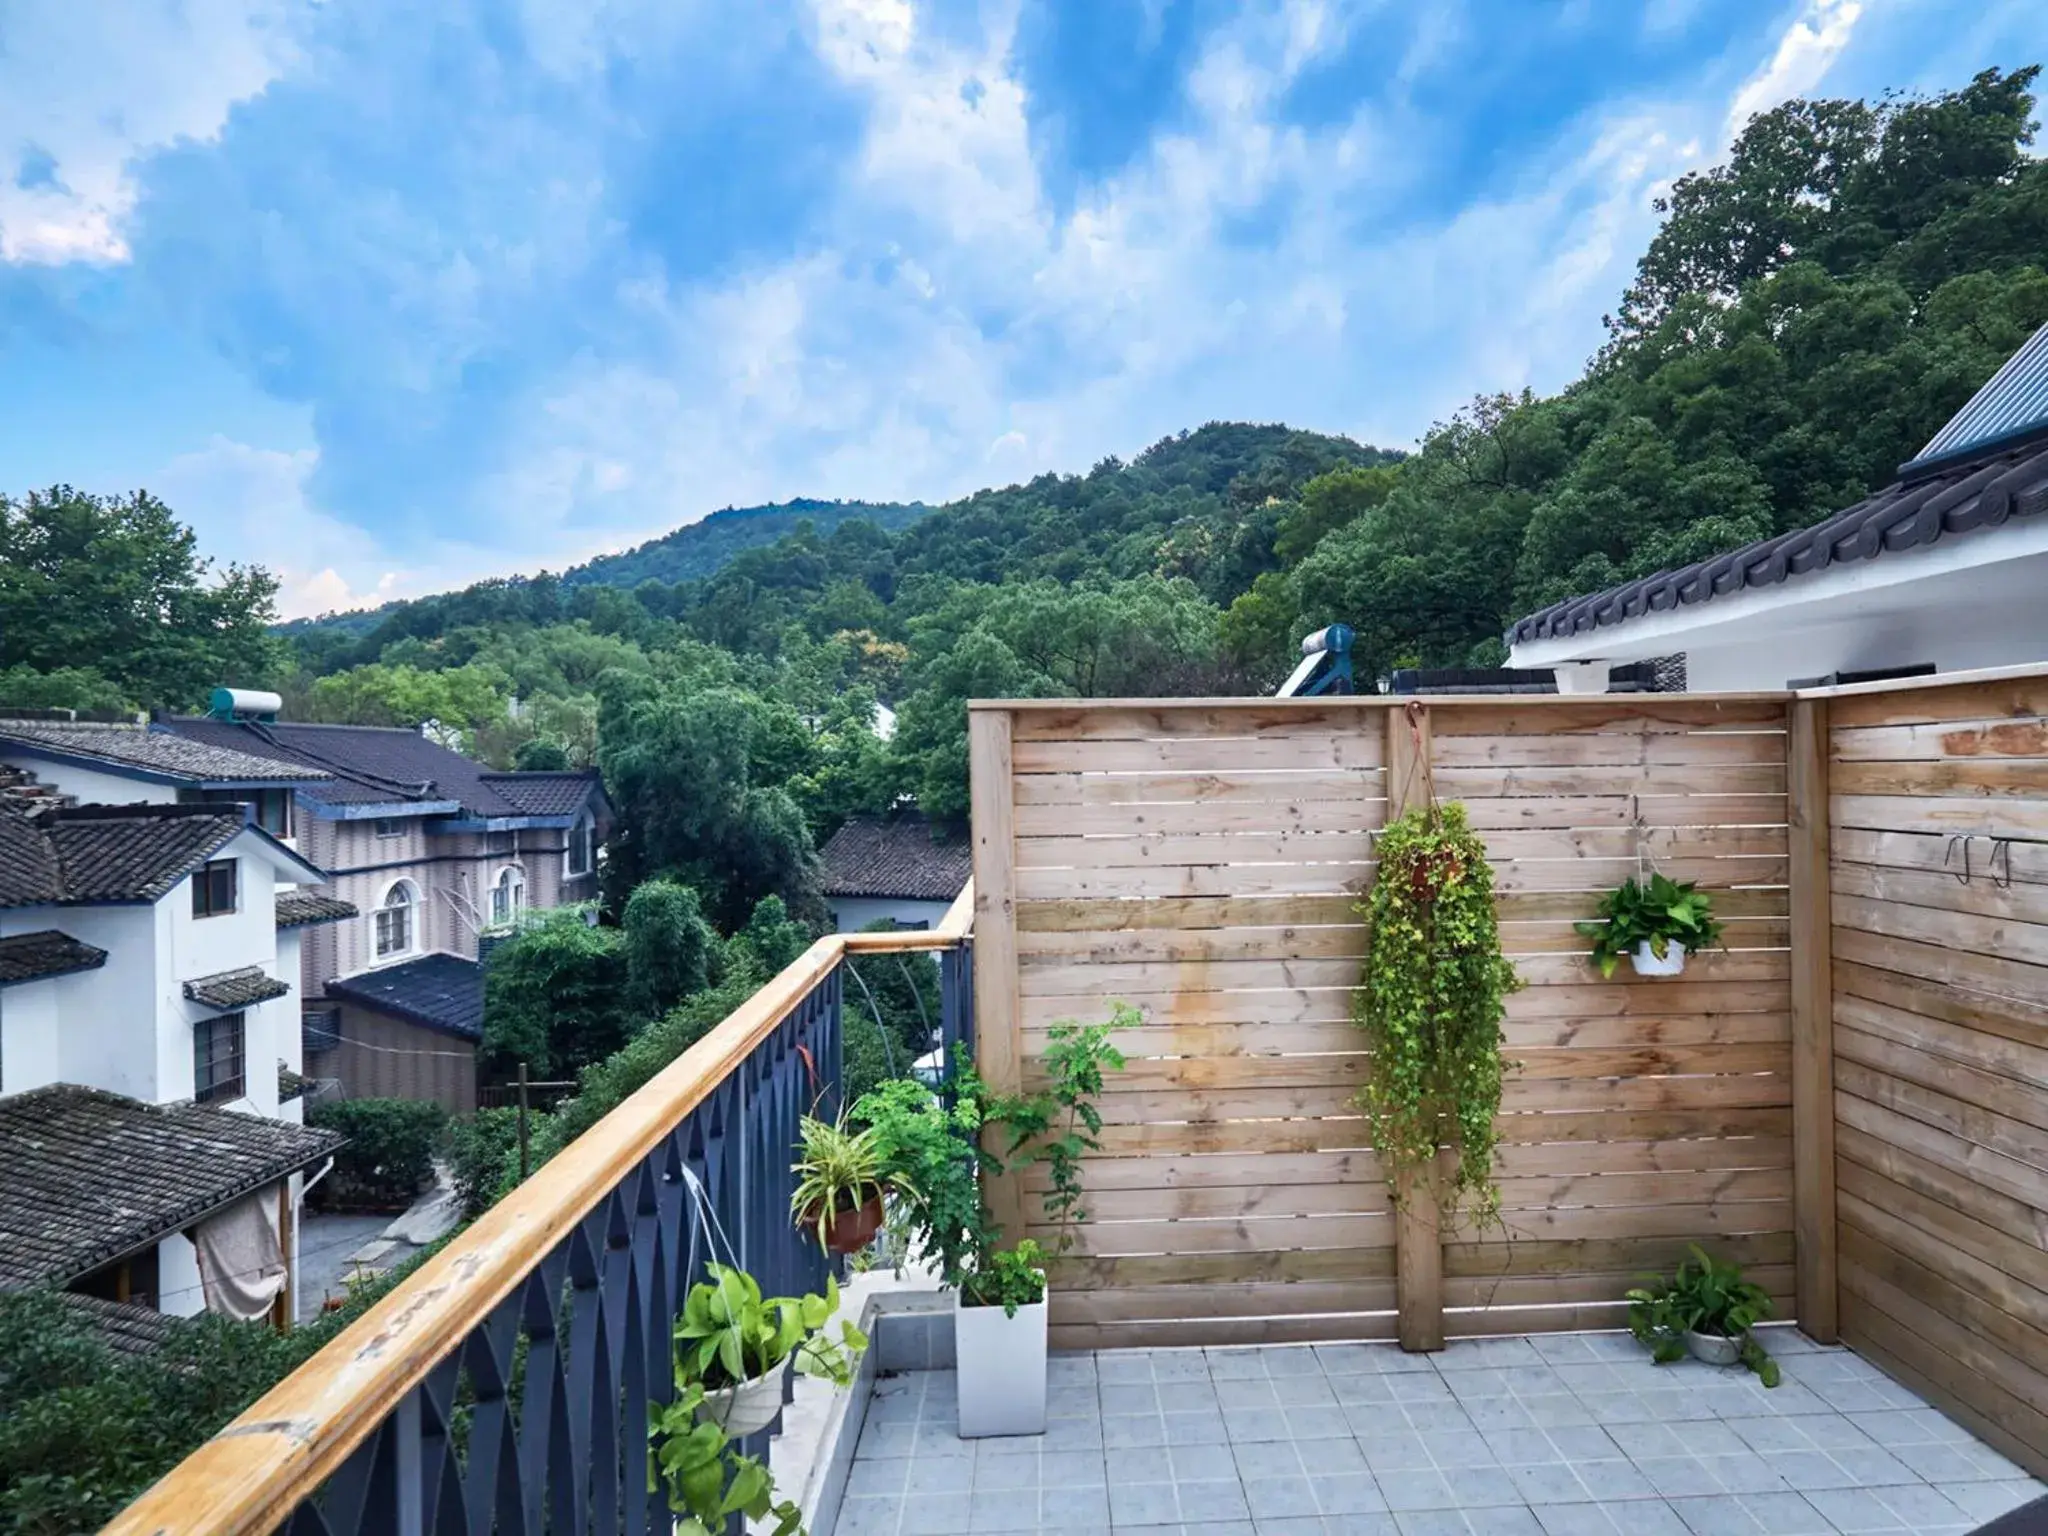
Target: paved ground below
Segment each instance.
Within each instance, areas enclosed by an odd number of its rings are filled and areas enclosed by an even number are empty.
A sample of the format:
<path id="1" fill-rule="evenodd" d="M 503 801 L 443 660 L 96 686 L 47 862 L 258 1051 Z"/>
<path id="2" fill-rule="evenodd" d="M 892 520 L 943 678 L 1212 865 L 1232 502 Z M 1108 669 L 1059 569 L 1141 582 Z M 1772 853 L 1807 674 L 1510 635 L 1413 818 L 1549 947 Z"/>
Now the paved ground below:
<path id="1" fill-rule="evenodd" d="M 878 1381 L 836 1529 L 816 1536 L 937 1536 L 1005 1532 L 1166 1536 L 1826 1536 L 1854 1532 L 1964 1533 L 2048 1490 L 1853 1352 L 1818 1348 L 1789 1330 L 1769 1331 L 1785 1382 L 1767 1391 L 1747 1372 L 1685 1363 L 1657 1368 L 1626 1334 L 1555 1335 L 1455 1342 L 1438 1356 L 1407 1356 L 1391 1345 L 1341 1345 L 1060 1355 L 1052 1361 L 1048 1433 L 1034 1438 L 964 1441 L 957 1437 L 954 1373 L 913 1372 Z"/>

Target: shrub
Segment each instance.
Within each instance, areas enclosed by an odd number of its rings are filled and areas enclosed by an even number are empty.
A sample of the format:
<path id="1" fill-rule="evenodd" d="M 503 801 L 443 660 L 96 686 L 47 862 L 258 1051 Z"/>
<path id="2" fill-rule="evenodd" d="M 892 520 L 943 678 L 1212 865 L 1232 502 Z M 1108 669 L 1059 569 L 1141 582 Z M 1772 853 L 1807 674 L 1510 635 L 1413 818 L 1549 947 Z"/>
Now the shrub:
<path id="1" fill-rule="evenodd" d="M 177 1323 L 170 1340 L 155 1354 L 131 1355 L 110 1350 L 80 1311 L 44 1291 L 0 1295 L 0 1536 L 68 1536 L 98 1527 L 355 1320 L 441 1245 L 436 1243 L 380 1278 L 355 1287 L 342 1307 L 281 1336 L 265 1325 L 204 1316 Z"/>
<path id="2" fill-rule="evenodd" d="M 624 938 L 618 929 L 589 926 L 581 908 L 565 908 L 539 915 L 491 951 L 485 973 L 485 1010 L 481 1056 L 485 1069 L 509 1078 L 523 1059 L 537 1078 L 570 1073 L 601 1059 L 624 1043 L 630 1029 L 625 997 Z"/>
<path id="3" fill-rule="evenodd" d="M 314 1203 L 335 1207 L 368 1207 L 376 1209 L 402 1209 L 411 1203 L 432 1176 L 433 1159 L 448 1117 L 440 1104 L 386 1097 L 328 1101 L 308 1108 L 307 1123 L 341 1133 L 348 1141 L 337 1153 L 334 1170 L 313 1190 Z"/>
<path id="4" fill-rule="evenodd" d="M 471 1115 L 456 1118 L 449 1123 L 446 1145 L 452 1179 L 466 1219 L 472 1219 L 493 1204 L 508 1182 L 516 1181 L 519 1112 L 516 1107 L 484 1108 Z"/>

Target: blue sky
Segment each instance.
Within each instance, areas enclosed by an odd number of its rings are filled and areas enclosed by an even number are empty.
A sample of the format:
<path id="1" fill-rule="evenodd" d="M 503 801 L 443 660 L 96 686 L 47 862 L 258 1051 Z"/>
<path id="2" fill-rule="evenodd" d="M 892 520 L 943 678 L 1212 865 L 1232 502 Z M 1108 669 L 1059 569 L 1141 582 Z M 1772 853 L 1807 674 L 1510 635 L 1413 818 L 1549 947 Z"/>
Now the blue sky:
<path id="1" fill-rule="evenodd" d="M 1713 160 L 1748 113 L 1797 94 L 1944 88 L 1982 67 L 2048 60 L 2048 7 L 2025 0 L 1307 0 L 443 0 L 428 8 L 369 0 L 0 0 L 0 492 L 65 480 L 99 491 L 148 486 L 198 527 L 206 551 L 278 570 L 287 613 L 317 612 L 621 548 L 722 506 L 800 495 L 935 498 L 1090 463 L 1208 419 L 1284 420 L 1401 447 L 1478 390 L 1557 387 L 1578 372 L 1655 222 L 1650 201 L 1678 173 Z"/>

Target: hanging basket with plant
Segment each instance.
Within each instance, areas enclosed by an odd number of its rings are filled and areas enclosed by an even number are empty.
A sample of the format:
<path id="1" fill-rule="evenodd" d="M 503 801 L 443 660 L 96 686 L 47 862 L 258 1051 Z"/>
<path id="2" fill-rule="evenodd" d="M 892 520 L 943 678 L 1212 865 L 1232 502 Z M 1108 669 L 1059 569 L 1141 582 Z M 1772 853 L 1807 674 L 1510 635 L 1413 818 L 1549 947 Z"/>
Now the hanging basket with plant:
<path id="1" fill-rule="evenodd" d="M 852 1129 L 843 1114 L 833 1122 L 807 1116 L 801 1121 L 799 1154 L 791 1170 L 798 1176 L 791 1202 L 791 1212 L 801 1227 L 814 1228 L 822 1246 L 832 1253 L 852 1254 L 869 1245 L 884 1222 L 884 1195 L 890 1188 L 907 1194 L 915 1192 L 907 1176 L 889 1167 L 874 1128 Z"/>
<path id="2" fill-rule="evenodd" d="M 1453 1147 L 1457 1155 L 1448 1180 L 1433 1191 L 1446 1212 L 1467 1204 L 1482 1221 L 1497 1215 L 1499 1196 L 1493 1177 L 1495 1126 L 1502 1090 L 1501 1024 L 1507 996 L 1521 984 L 1500 949 L 1491 870 L 1482 840 L 1470 830 L 1462 804 L 1420 807 L 1391 823 L 1375 840 L 1379 873 L 1358 911 L 1366 920 L 1368 949 L 1354 1019 L 1371 1040 L 1371 1073 L 1356 1099 L 1397 1200 L 1415 1179 L 1435 1174 L 1440 1148 Z"/>
<path id="3" fill-rule="evenodd" d="M 1653 870 L 1640 879 L 1629 879 L 1602 899 L 1596 919 L 1576 923 L 1576 931 L 1594 941 L 1590 957 L 1604 977 L 1611 977 L 1625 955 L 1638 975 L 1663 976 L 1682 973 L 1687 955 L 1719 942 L 1723 927 L 1712 915 L 1712 899 L 1689 882 L 1679 883 Z"/>

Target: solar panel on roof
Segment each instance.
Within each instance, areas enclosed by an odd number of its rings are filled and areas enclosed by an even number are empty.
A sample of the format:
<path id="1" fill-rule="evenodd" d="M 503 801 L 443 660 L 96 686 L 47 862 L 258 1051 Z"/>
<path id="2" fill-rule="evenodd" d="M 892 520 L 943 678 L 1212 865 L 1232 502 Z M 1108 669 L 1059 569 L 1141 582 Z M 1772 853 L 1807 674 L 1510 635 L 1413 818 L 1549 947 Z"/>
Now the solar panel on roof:
<path id="1" fill-rule="evenodd" d="M 1905 467 L 1916 466 L 1977 450 L 2001 440 L 2048 427 L 2048 324 L 2031 337 Z"/>

